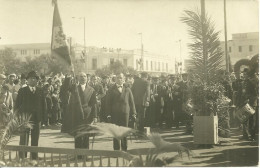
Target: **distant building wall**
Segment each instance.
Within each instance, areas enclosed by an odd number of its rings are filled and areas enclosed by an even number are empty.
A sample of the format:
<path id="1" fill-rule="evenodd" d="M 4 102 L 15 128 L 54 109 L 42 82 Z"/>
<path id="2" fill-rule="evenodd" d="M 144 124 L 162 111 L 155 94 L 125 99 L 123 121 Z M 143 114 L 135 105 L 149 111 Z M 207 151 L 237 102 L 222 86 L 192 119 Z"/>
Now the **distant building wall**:
<path id="1" fill-rule="evenodd" d="M 232 36 L 232 40 L 229 40 L 228 43 L 228 55 L 229 55 L 231 60 L 231 64 L 234 65 L 238 60 L 247 58 L 249 59 L 255 55 L 259 53 L 259 33 L 257 32 L 251 32 L 249 33 L 243 33 L 233 34 Z M 221 43 L 221 47 L 224 53 L 225 49 L 225 42 L 222 41 Z M 225 64 L 225 53 L 223 56 L 223 67 Z"/>

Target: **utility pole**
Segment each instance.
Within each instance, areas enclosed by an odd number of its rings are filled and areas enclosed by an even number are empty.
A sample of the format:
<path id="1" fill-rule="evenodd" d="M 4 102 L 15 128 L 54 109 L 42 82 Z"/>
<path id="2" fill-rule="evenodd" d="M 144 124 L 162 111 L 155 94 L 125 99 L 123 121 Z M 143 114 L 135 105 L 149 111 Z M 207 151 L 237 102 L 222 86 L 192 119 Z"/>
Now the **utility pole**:
<path id="1" fill-rule="evenodd" d="M 86 71 L 87 73 L 87 64 L 88 62 L 86 52 L 86 47 L 85 34 L 85 17 L 83 17 L 84 27 L 84 68 Z"/>
<path id="2" fill-rule="evenodd" d="M 226 0 L 224 0 L 224 25 L 225 39 L 225 52 L 226 66 L 226 71 L 229 75 L 229 62 L 228 53 L 227 38 L 227 25 L 226 21 L 227 23 L 226 14 Z"/>
<path id="3" fill-rule="evenodd" d="M 201 20 L 202 18 L 201 22 L 202 34 L 202 39 L 203 53 L 204 63 L 203 61 L 204 66 L 203 64 L 204 73 L 205 77 L 204 75 L 206 81 L 208 81 L 208 76 L 207 63 L 208 57 L 207 48 L 206 39 L 205 24 L 205 0 L 201 0 Z"/>

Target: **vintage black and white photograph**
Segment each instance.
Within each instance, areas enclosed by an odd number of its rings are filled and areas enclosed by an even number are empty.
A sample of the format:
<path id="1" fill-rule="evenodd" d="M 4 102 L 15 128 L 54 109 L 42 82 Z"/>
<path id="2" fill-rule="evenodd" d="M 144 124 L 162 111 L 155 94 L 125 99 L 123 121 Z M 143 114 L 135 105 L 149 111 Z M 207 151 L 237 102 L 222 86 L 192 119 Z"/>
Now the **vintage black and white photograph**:
<path id="1" fill-rule="evenodd" d="M 259 0 L 0 0 L 0 163 L 0 167 L 250 167 L 259 167 Z"/>

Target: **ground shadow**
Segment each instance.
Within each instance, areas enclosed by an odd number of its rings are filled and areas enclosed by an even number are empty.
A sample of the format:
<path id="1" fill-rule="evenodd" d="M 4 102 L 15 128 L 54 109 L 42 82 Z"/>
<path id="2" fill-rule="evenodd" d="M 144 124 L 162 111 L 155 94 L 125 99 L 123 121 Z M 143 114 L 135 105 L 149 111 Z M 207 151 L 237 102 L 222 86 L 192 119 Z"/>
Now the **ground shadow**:
<path id="1" fill-rule="evenodd" d="M 206 163 L 208 167 L 220 167 L 239 166 L 254 166 L 258 165 L 259 159 L 258 147 L 254 147 L 250 148 L 243 148 L 231 149 L 227 149 L 222 151 L 214 152 L 209 152 L 201 153 L 201 155 L 194 158 L 204 158 L 211 157 L 209 160 L 197 162 L 188 163 L 184 163 L 184 165 L 188 166 L 190 165 L 191 166 L 195 164 L 199 164 Z M 216 154 L 214 155 L 212 157 L 212 154 Z"/>

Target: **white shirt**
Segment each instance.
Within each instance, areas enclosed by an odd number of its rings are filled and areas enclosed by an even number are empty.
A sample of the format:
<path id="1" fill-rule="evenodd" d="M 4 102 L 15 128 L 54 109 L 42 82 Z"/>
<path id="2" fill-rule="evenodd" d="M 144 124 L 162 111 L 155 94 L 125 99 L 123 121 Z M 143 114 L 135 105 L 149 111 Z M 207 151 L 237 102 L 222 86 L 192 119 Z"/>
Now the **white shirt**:
<path id="1" fill-rule="evenodd" d="M 117 85 L 117 87 L 120 93 L 122 93 L 122 91 L 123 85 Z"/>
<path id="2" fill-rule="evenodd" d="M 36 87 L 33 87 L 29 86 L 29 87 L 31 91 L 31 92 L 35 93 L 36 89 Z"/>
<path id="3" fill-rule="evenodd" d="M 82 84 L 81 87 L 84 92 L 86 85 L 86 84 Z"/>

